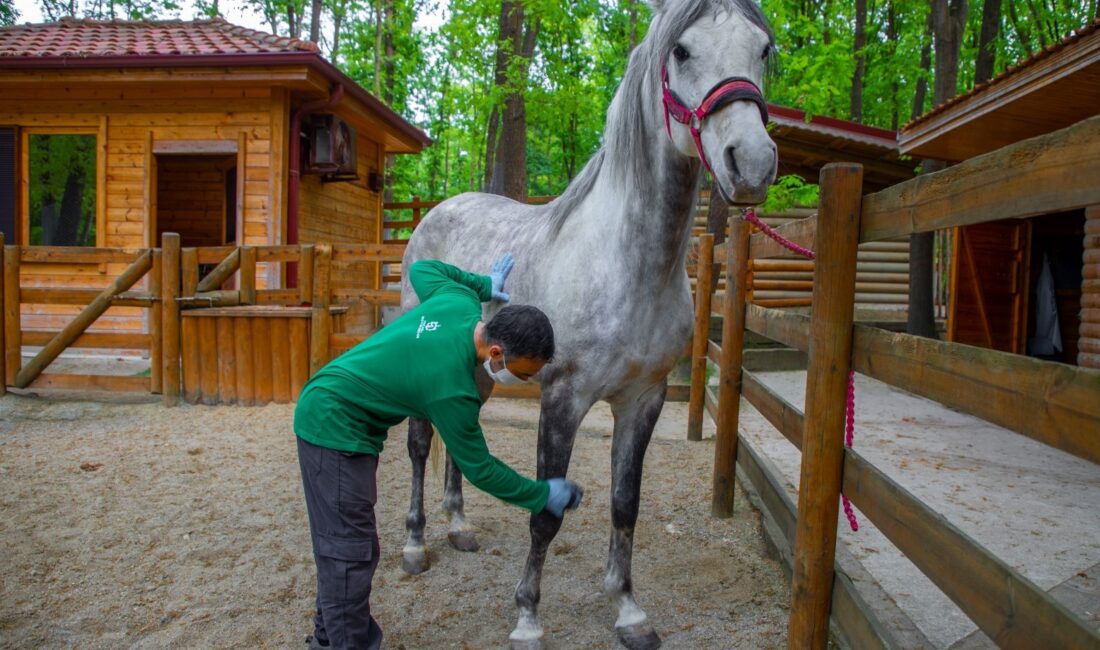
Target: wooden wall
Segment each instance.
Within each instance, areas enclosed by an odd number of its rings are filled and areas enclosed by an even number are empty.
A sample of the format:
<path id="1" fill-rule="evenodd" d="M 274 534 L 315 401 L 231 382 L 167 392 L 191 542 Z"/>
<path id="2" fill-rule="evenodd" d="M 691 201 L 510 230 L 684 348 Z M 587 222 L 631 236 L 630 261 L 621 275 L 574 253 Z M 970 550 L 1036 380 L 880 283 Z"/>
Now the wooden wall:
<path id="1" fill-rule="evenodd" d="M 380 241 L 382 195 L 369 190 L 367 184 L 370 171 L 380 171 L 384 166 L 383 153 L 378 144 L 363 137 L 360 132 L 358 142 L 358 180 L 350 182 L 323 182 L 318 175 L 303 175 L 300 188 L 299 237 L 301 243 L 355 243 Z M 373 262 L 334 264 L 331 281 L 334 292 L 378 288 L 378 264 Z M 353 304 L 347 315 L 346 326 L 349 333 L 366 333 L 376 327 L 375 308 L 367 303 Z"/>
<path id="2" fill-rule="evenodd" d="M 4 87 L 0 93 L 0 124 L 22 127 L 93 128 L 98 133 L 102 165 L 100 195 L 104 222 L 98 246 L 140 248 L 160 243 L 154 242 L 155 184 L 152 146 L 157 142 L 168 140 L 218 140 L 239 142 L 238 160 L 243 163 L 243 181 L 238 199 L 244 244 L 258 245 L 280 243 L 282 216 L 285 204 L 285 184 L 277 179 L 286 178 L 287 93 L 284 89 L 213 86 L 123 86 L 52 83 L 45 72 L 37 85 Z M 28 265 L 23 268 L 24 285 L 37 286 L 105 287 L 123 267 L 118 265 L 92 265 L 40 268 Z M 24 328 L 60 328 L 79 310 L 73 306 L 23 305 Z M 111 308 L 91 330 L 141 330 L 144 326 L 141 309 Z M 272 141 L 272 132 L 285 135 Z M 260 276 L 260 287 L 270 280 Z"/>
<path id="3" fill-rule="evenodd" d="M 194 156 L 158 156 L 157 179 L 157 242 L 163 232 L 175 232 L 181 234 L 181 245 L 185 247 L 217 246 L 229 243 L 225 241 L 227 206 L 233 214 L 232 205 L 227 205 L 227 182 L 234 180 L 227 177 L 230 169 L 236 166 L 236 157 Z M 235 201 L 235 188 L 229 188 L 230 200 Z"/>

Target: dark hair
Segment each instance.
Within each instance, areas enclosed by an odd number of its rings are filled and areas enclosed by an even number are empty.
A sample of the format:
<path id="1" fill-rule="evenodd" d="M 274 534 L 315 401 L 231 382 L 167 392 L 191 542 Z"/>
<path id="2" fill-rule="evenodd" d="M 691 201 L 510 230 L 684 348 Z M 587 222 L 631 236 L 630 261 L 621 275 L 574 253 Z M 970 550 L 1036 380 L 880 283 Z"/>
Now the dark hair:
<path id="1" fill-rule="evenodd" d="M 533 358 L 549 362 L 553 358 L 555 349 L 553 328 L 547 316 L 538 308 L 528 305 L 506 305 L 485 325 L 485 333 L 489 343 L 502 345 L 506 356 L 514 358 Z"/>

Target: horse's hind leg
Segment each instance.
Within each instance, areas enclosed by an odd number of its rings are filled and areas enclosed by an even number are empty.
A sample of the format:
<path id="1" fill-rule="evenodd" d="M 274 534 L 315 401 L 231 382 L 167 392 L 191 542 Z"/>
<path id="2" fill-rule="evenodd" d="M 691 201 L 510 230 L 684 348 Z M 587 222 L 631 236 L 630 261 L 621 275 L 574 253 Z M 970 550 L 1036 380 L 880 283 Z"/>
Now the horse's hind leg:
<path id="1" fill-rule="evenodd" d="M 631 577 L 631 564 L 634 529 L 638 514 L 644 455 L 663 405 L 667 386 L 663 383 L 650 388 L 634 399 L 612 405 L 615 424 L 612 448 L 612 528 L 604 587 L 606 594 L 618 608 L 619 615 L 615 625 L 619 641 L 630 650 L 650 650 L 661 646 L 660 639 L 647 620 L 646 614 L 635 602 Z"/>
<path id="2" fill-rule="evenodd" d="M 480 548 L 472 526 L 467 522 L 464 512 L 464 503 L 462 491 L 462 474 L 448 452 L 447 459 L 443 505 L 448 514 L 450 523 L 448 535 L 448 540 L 454 548 L 460 551 L 475 552 Z M 479 368 L 475 375 L 478 390 L 483 404 L 487 401 L 493 391 L 493 381 L 484 371 Z"/>
<path id="3" fill-rule="evenodd" d="M 410 418 L 407 442 L 412 468 L 410 507 L 406 519 L 407 539 L 403 552 L 402 569 L 409 574 L 415 575 L 426 571 L 430 565 L 424 543 L 424 531 L 426 520 L 423 503 L 425 471 L 426 461 L 428 457 L 433 431 L 430 422 L 422 419 Z"/>
<path id="4" fill-rule="evenodd" d="M 566 476 L 578 426 L 591 404 L 577 401 L 571 390 L 559 386 L 557 391 L 544 385 L 539 427 L 537 476 L 541 479 Z M 542 648 L 543 632 L 539 623 L 537 610 L 540 599 L 541 574 L 549 545 L 559 530 L 563 520 L 543 511 L 530 517 L 531 544 L 524 571 L 514 593 L 519 612 L 518 622 L 510 637 L 512 650 L 537 650 Z"/>

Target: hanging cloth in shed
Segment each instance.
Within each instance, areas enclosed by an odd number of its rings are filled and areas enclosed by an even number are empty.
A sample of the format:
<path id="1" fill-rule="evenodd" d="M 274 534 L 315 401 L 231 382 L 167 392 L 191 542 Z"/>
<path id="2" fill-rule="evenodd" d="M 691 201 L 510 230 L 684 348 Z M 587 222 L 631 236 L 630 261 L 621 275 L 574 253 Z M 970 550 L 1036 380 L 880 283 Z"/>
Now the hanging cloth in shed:
<path id="1" fill-rule="evenodd" d="M 1063 350 L 1057 307 L 1054 280 L 1048 255 L 1044 253 L 1040 274 L 1038 278 L 1034 303 L 1035 307 L 1035 328 L 1034 335 L 1029 340 L 1028 345 L 1029 355 L 1036 356 L 1049 356 L 1059 353 Z"/>

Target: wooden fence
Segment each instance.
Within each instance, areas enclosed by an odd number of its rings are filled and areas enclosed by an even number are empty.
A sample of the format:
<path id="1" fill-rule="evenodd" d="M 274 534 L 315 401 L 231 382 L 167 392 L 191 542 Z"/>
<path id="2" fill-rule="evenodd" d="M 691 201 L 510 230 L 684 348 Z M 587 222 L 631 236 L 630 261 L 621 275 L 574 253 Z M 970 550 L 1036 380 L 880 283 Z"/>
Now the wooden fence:
<path id="1" fill-rule="evenodd" d="M 704 408 L 717 422 L 712 508 L 717 517 L 731 514 L 735 471 L 756 494 L 777 523 L 793 577 L 788 647 L 825 648 L 830 615 L 854 648 L 897 647 L 888 629 L 873 619 L 844 573 L 834 573 L 839 494 L 842 490 L 870 521 L 1002 648 L 1099 648 L 1098 631 L 869 463 L 858 452 L 843 447 L 845 396 L 850 369 L 983 419 L 1095 463 L 1100 462 L 1100 371 L 1048 362 L 1002 352 L 910 336 L 853 323 L 859 243 L 881 241 L 949 227 L 1100 205 L 1100 116 L 1055 133 L 1029 140 L 874 194 L 860 196 L 861 166 L 832 164 L 822 171 L 819 216 L 780 229 L 785 238 L 817 251 L 811 317 L 747 303 L 744 279 L 754 258 L 792 255 L 762 234 L 751 235 L 748 223 L 733 217 L 730 241 L 718 247 L 704 240 L 703 255 L 725 257 L 728 292 L 723 296 L 699 292 L 696 337 L 706 336 L 702 323 L 712 310 L 724 317 L 722 341 L 694 345 L 694 361 L 714 359 L 721 373 L 717 396 L 701 382 L 692 383 L 692 424 L 697 427 Z M 809 353 L 805 412 L 797 410 L 742 366 L 742 348 L 746 329 Z M 775 476 L 737 432 L 740 398 L 744 397 L 801 452 L 800 489 L 796 508 Z"/>

